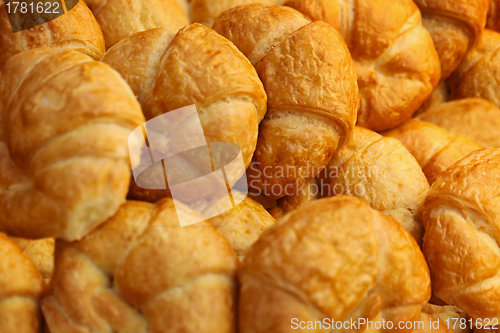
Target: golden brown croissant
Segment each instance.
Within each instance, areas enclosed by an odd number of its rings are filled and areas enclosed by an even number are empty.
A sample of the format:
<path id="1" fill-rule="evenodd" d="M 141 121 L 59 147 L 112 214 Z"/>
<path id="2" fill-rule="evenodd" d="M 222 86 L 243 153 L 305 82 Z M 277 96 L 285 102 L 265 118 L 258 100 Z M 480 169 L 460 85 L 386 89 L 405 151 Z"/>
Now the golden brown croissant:
<path id="1" fill-rule="evenodd" d="M 55 241 L 53 238 L 49 238 L 34 240 L 30 240 L 21 238 L 11 237 L 11 238 L 23 251 L 33 262 L 42 275 L 47 285 L 49 285 L 51 280 L 54 268 L 54 257 Z"/>
<path id="2" fill-rule="evenodd" d="M 95 16 L 102 29 L 107 48 L 109 48 L 121 40 L 138 32 L 156 28 L 163 28 L 177 32 L 180 29 L 189 24 L 186 15 L 177 0 L 85 0 Z"/>
<path id="3" fill-rule="evenodd" d="M 250 163 L 257 143 L 258 125 L 266 113 L 267 96 L 255 70 L 244 56 L 226 39 L 200 24 L 193 24 L 180 31 L 177 35 L 172 31 L 154 29 L 139 33 L 125 39 L 110 49 L 102 60 L 116 69 L 129 84 L 143 106 L 143 110 L 148 120 L 180 108 L 195 104 L 204 134 L 206 142 L 230 142 L 239 146 L 246 168 Z M 144 171 L 140 176 L 141 187 L 133 183 L 130 197 L 153 202 L 170 194 L 169 188 L 162 190 L 154 186 L 158 181 L 158 173 L 163 177 L 162 163 L 155 163 L 152 167 Z M 180 173 L 185 173 L 187 169 L 193 174 L 199 173 L 204 167 L 194 160 L 181 167 Z M 235 172 L 227 175 L 231 186 L 241 177 L 241 173 Z M 209 191 L 205 188 L 201 191 Z"/>
<path id="4" fill-rule="evenodd" d="M 230 203 L 221 198 L 214 198 L 209 201 L 204 203 L 201 210 L 205 216 L 213 216 L 212 212 L 226 211 L 223 214 L 210 218 L 210 222 L 217 227 L 222 234 L 226 237 L 241 261 L 248 250 L 258 239 L 263 232 L 275 224 L 275 219 L 266 211 L 262 205 L 238 191 L 232 189 L 231 193 L 234 201 L 240 202 L 234 209 Z"/>
<path id="5" fill-rule="evenodd" d="M 498 79 L 500 71 L 500 33 L 489 30 L 485 30 L 479 44 L 468 53 L 455 71 L 448 80 L 451 91 L 451 99 L 461 99 L 469 97 L 476 97 L 485 99 L 500 107 L 500 80 Z"/>
<path id="6" fill-rule="evenodd" d="M 426 200 L 422 214 L 425 231 L 423 251 L 430 267 L 434 294 L 447 303 L 463 309 L 469 316 L 485 325 L 493 319 L 499 317 L 500 309 L 500 285 L 498 278 L 500 267 L 500 258 L 498 244 L 500 237 L 498 222 L 500 218 L 500 148 L 489 148 L 472 153 L 445 171 L 434 183 Z"/>
<path id="7" fill-rule="evenodd" d="M 423 229 L 421 218 L 421 210 L 429 190 L 429 185 L 418 163 L 398 139 L 384 137 L 364 128 L 356 127 L 353 138 L 346 147 L 336 152 L 326 168 L 320 175 L 322 182 L 322 196 L 352 195 L 364 199 L 372 207 L 394 218 L 412 235 L 420 245 L 422 241 Z"/>
<path id="8" fill-rule="evenodd" d="M 283 0 L 283 4 L 297 9 L 313 20 L 323 20 L 339 29 L 348 46 L 356 65 L 360 93 L 362 101 L 358 115 L 358 125 L 377 131 L 387 130 L 397 126 L 410 119 L 412 115 L 428 97 L 439 82 L 440 72 L 439 58 L 429 34 L 421 24 L 421 14 L 412 0 L 360 0 L 352 1 L 330 0 Z"/>
<path id="9" fill-rule="evenodd" d="M 36 48 L 47 47 L 76 50 L 86 54 L 96 60 L 100 59 L 106 51 L 102 32 L 92 13 L 83 0 L 79 0 L 75 7 L 66 14 L 42 25 L 15 33 L 14 34 L 5 7 L 5 0 L 0 0 L 0 71 L 9 58 L 16 54 Z"/>
<path id="10" fill-rule="evenodd" d="M 440 58 L 441 68 L 441 80 L 445 79 L 456 69 L 468 50 L 477 45 L 486 23 L 486 18 L 488 10 L 488 0 L 414 0 L 422 13 L 423 25 L 431 34 L 433 41 Z"/>
<path id="11" fill-rule="evenodd" d="M 56 266 L 53 279 L 53 294 L 42 300 L 42 309 L 51 333 L 86 332 L 123 332 L 144 333 L 148 332 L 223 333 L 235 333 L 236 279 L 237 256 L 227 240 L 207 221 L 181 228 L 177 214 L 197 219 L 200 215 L 185 206 L 168 198 L 155 204 L 129 201 L 122 206 L 115 216 L 78 242 L 72 243 L 56 241 Z"/>
<path id="12" fill-rule="evenodd" d="M 488 29 L 496 31 L 500 31 L 500 0 L 489 0 L 489 8 L 486 27 Z"/>
<path id="13" fill-rule="evenodd" d="M 486 147 L 500 147 L 500 111 L 498 107 L 492 103 L 482 99 L 476 98 L 468 98 L 450 102 L 437 106 L 417 116 L 416 119 L 432 123 L 445 129 L 455 134 L 459 134 L 468 136 L 480 144 Z"/>
<path id="14" fill-rule="evenodd" d="M 421 106 L 414 115 L 415 117 L 439 105 L 447 102 L 450 98 L 450 93 L 449 88 L 446 81 L 442 81 L 431 94 L 428 98 Z"/>
<path id="15" fill-rule="evenodd" d="M 417 320 L 431 294 L 428 267 L 417 244 L 393 219 L 372 209 L 362 200 L 352 197 L 343 196 L 316 200 L 283 217 L 257 241 L 247 254 L 240 270 L 239 328 L 241 333 L 291 332 L 291 327 L 312 321 L 328 321 L 333 318 L 337 321 L 357 321 L 360 317 L 372 321 L 383 320 L 393 322 L 396 329 L 398 321 Z M 330 331 L 326 326 L 316 332 Z"/>
<path id="16" fill-rule="evenodd" d="M 45 284 L 42 276 L 33 263 L 23 251 L 10 239 L 5 235 L 0 232 L 0 332 L 5 333 L 41 333 L 41 316 L 39 302 L 45 290 Z"/>
<path id="17" fill-rule="evenodd" d="M 229 9 L 235 7 L 250 4 L 259 3 L 269 5 L 273 5 L 277 4 L 277 0 L 192 0 L 190 6 L 191 18 L 193 22 L 199 22 L 209 27 L 211 27 L 214 21 L 220 14 Z"/>
<path id="18" fill-rule="evenodd" d="M 254 64 L 268 94 L 268 112 L 260 127 L 259 139 L 254 157 L 254 162 L 248 170 L 249 182 L 250 187 L 257 191 L 262 191 L 266 196 L 276 199 L 295 192 L 317 175 L 326 165 L 336 149 L 340 149 L 349 141 L 356 118 L 356 111 L 358 96 L 354 64 L 347 48 L 339 33 L 326 23 L 320 22 L 309 23 L 299 12 L 287 7 L 254 4 L 233 8 L 223 13 L 214 23 L 213 28 L 234 43 Z"/>
<path id="19" fill-rule="evenodd" d="M 114 214 L 125 200 L 129 185 L 131 162 L 128 150 L 128 137 L 131 131 L 144 122 L 140 107 L 131 90 L 115 71 L 105 64 L 96 61 L 76 51 L 41 48 L 15 55 L 9 60 L 1 73 L 0 84 L 0 127 L 7 130 L 0 132 L 0 230 L 17 237 L 30 238 L 56 237 L 71 240 L 78 239 Z"/>
<path id="20" fill-rule="evenodd" d="M 402 143 L 416 159 L 421 167 L 429 182 L 432 185 L 439 175 L 456 162 L 474 151 L 484 148 L 469 137 L 450 133 L 446 130 L 427 122 L 412 119 L 400 126 L 390 131 L 382 133 L 382 135 L 395 138 L 401 141 Z"/>

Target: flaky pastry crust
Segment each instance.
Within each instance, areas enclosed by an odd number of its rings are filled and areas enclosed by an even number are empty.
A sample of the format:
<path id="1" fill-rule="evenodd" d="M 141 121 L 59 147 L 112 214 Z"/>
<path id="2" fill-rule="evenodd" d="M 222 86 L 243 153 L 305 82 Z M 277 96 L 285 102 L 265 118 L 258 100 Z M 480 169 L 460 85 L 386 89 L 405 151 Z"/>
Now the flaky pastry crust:
<path id="1" fill-rule="evenodd" d="M 254 190 L 274 199 L 278 199 L 286 195 L 285 189 L 294 192 L 314 178 L 327 163 L 335 151 L 345 145 L 349 141 L 356 118 L 356 108 L 358 104 L 358 94 L 354 64 L 345 43 L 339 33 L 329 25 L 321 21 L 310 23 L 302 14 L 288 7 L 253 4 L 230 9 L 220 15 L 214 23 L 213 28 L 234 43 L 249 59 L 254 64 L 268 94 L 268 112 L 260 127 L 259 139 L 254 157 L 255 167 L 250 167 L 248 174 L 250 185 Z"/>
<path id="2" fill-rule="evenodd" d="M 144 122 L 140 106 L 130 89 L 120 76 L 108 66 L 76 51 L 41 48 L 15 55 L 9 60 L 1 73 L 0 84 L 0 127 L 6 129 L 0 137 L 0 230 L 17 237 L 30 238 L 56 237 L 71 240 L 79 239 L 115 213 L 125 200 L 129 186 L 131 162 L 128 149 L 128 137 L 132 130 Z"/>
<path id="3" fill-rule="evenodd" d="M 60 49 L 72 49 L 83 53 L 91 57 L 95 60 L 99 60 L 104 54 L 106 50 L 103 35 L 100 27 L 93 15 L 83 0 L 79 0 L 75 7 L 66 14 L 42 25 L 22 31 L 17 33 L 13 33 L 5 5 L 5 0 L 0 0 L 0 71 L 9 58 L 16 54 L 36 48 L 49 47 Z"/>
<path id="4" fill-rule="evenodd" d="M 430 282 L 428 268 L 418 246 L 410 235 L 393 219 L 372 209 L 362 200 L 352 197 L 343 196 L 317 200 L 305 205 L 283 217 L 257 241 L 247 254 L 239 273 L 241 287 L 239 306 L 239 328 L 241 333 L 290 332 L 291 319 L 296 318 L 300 321 L 321 321 L 325 318 L 333 318 L 337 321 L 364 318 L 375 321 L 383 319 L 395 322 L 418 319 L 422 308 L 430 297 Z"/>
<path id="5" fill-rule="evenodd" d="M 439 175 L 456 162 L 474 151 L 484 148 L 469 137 L 450 133 L 446 130 L 427 122 L 412 119 L 400 126 L 390 131 L 382 133 L 382 135 L 395 138 L 401 141 L 403 144 L 417 160 L 428 180 L 431 185 L 436 180 Z"/>
<path id="6" fill-rule="evenodd" d="M 448 304 L 458 306 L 474 319 L 498 318 L 500 311 L 500 284 L 497 279 L 500 268 L 500 258 L 498 246 L 499 235 L 498 226 L 500 219 L 500 175 L 498 171 L 500 167 L 500 148 L 488 148 L 470 154 L 445 171 L 433 184 L 425 203 L 422 216 L 425 229 L 423 252 L 430 267 L 434 294 Z"/>
<path id="7" fill-rule="evenodd" d="M 429 190 L 429 184 L 421 168 L 415 159 L 399 140 L 386 137 L 361 127 L 356 127 L 353 138 L 348 145 L 336 153 L 320 176 L 323 188 L 322 195 L 326 196 L 351 195 L 364 199 L 372 207 L 392 217 L 402 225 L 415 239 L 419 245 L 422 243 L 423 229 L 421 217 L 421 212 L 424 202 Z"/>
<path id="8" fill-rule="evenodd" d="M 125 332 L 144 333 L 177 332 L 196 333 L 208 332 L 235 333 L 236 278 L 237 256 L 225 238 L 213 225 L 206 221 L 184 227 L 179 224 L 178 215 L 199 217 L 197 213 L 180 203 L 168 198 L 155 204 L 129 201 L 120 208 L 116 215 L 80 241 L 73 243 L 57 241 L 55 257 L 56 262 L 53 280 L 53 294 L 42 300 L 42 309 L 51 333 L 86 332 Z"/>

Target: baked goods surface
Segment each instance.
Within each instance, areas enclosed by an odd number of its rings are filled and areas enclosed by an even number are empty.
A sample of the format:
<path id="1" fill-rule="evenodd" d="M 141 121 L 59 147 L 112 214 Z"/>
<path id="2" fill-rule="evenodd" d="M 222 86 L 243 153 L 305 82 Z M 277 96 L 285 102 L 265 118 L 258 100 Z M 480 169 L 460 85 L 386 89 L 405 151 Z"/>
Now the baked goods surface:
<path id="1" fill-rule="evenodd" d="M 421 106 L 414 115 L 414 118 L 421 114 L 439 105 L 447 102 L 450 98 L 450 93 L 449 88 L 446 81 L 442 81 L 431 94 L 428 98 Z"/>
<path id="2" fill-rule="evenodd" d="M 400 140 L 410 153 L 414 156 L 421 167 L 429 182 L 432 185 L 439 175 L 445 171 L 449 167 L 469 154 L 484 147 L 480 145 L 470 138 L 466 136 L 451 133 L 435 125 L 423 121 L 415 120 L 409 120 L 408 122 L 390 131 L 382 133 L 385 136 L 392 137 Z"/>
<path id="3" fill-rule="evenodd" d="M 64 8 L 62 16 L 38 26 L 48 13 L 34 13 L 36 2 L 0 0 L 0 333 L 260 333 L 321 332 L 490 333 L 499 331 L 500 309 L 500 67 L 499 0 L 54 0 Z"/>
<path id="4" fill-rule="evenodd" d="M 184 28 L 176 35 L 173 31 L 154 29 L 139 33 L 125 39 L 112 48 L 102 60 L 116 69 L 129 84 L 143 106 L 143 112 L 149 120 L 180 108 L 195 104 L 206 142 L 231 142 L 239 146 L 246 168 L 250 164 L 257 142 L 258 126 L 265 114 L 267 98 L 262 85 L 254 69 L 246 58 L 226 39 L 200 24 L 196 23 Z M 131 197 L 153 202 L 163 197 L 170 196 L 170 188 L 155 190 L 159 188 L 156 183 L 160 180 L 164 187 L 162 163 L 160 162 L 145 170 L 139 177 L 140 187 L 134 182 L 131 189 Z M 205 166 L 202 158 L 192 158 L 186 163 L 177 163 L 178 173 L 202 174 Z M 234 185 L 244 171 L 238 169 L 233 172 L 226 172 L 230 186 Z M 167 157 L 169 147 L 159 147 L 160 151 Z M 161 127 L 154 130 L 162 136 L 165 128 Z M 212 195 L 208 188 L 199 189 Z M 147 131 L 153 131 L 154 124 Z"/>
<path id="5" fill-rule="evenodd" d="M 352 197 L 342 196 L 316 200 L 284 216 L 275 226 L 264 233 L 247 254 L 239 273 L 240 284 L 239 319 L 239 329 L 241 333 L 252 332 L 290 332 L 293 317 L 298 322 L 322 321 L 326 318 L 333 318 L 338 321 L 363 318 L 374 320 L 401 321 L 419 319 L 422 308 L 430 297 L 430 283 L 428 268 L 417 244 L 392 218 L 373 210 L 364 201 Z"/>
<path id="6" fill-rule="evenodd" d="M 79 239 L 115 213 L 126 197 L 129 185 L 131 161 L 128 150 L 128 137 L 131 131 L 144 122 L 140 107 L 131 90 L 115 71 L 105 64 L 94 61 L 89 57 L 76 51 L 41 48 L 15 55 L 8 61 L 1 74 L 0 87 L 0 124 L 4 129 L 0 144 L 0 230 L 12 236 L 27 238 L 40 238 L 53 237 L 71 240 Z"/>
<path id="7" fill-rule="evenodd" d="M 487 23 L 486 28 L 492 30 L 496 31 L 500 31 L 500 1 L 498 0 L 489 0 L 489 9 L 487 19 Z"/>
<path id="8" fill-rule="evenodd" d="M 451 91 L 451 99 L 461 99 L 469 97 L 475 97 L 485 99 L 500 107 L 500 82 L 498 79 L 500 71 L 500 33 L 489 30 L 485 30 L 478 45 L 469 52 L 467 54 L 456 70 L 450 77 L 448 81 Z"/>
<path id="9" fill-rule="evenodd" d="M 4 234 L 0 232 L 0 332 L 5 333 L 41 333 L 42 325 L 39 302 L 45 291 L 46 287 L 42 276 L 35 265 L 21 249 L 8 237 Z"/>
<path id="10" fill-rule="evenodd" d="M 493 319 L 498 318 L 500 312 L 499 285 L 497 278 L 500 265 L 497 240 L 499 239 L 497 225 L 500 218 L 500 176 L 498 172 L 500 165 L 500 148 L 488 148 L 470 154 L 445 171 L 433 184 L 423 210 L 423 221 L 425 229 L 423 252 L 430 267 L 434 294 L 447 303 L 462 308 L 476 322 L 483 326 L 494 323 Z"/>
<path id="11" fill-rule="evenodd" d="M 437 106 L 417 116 L 416 119 L 432 123 L 453 133 L 468 136 L 478 143 L 486 147 L 500 147 L 500 109 L 494 104 L 485 100 L 477 98 L 467 98 L 461 100 L 453 101 Z"/>
<path id="12" fill-rule="evenodd" d="M 56 245 L 56 266 L 53 279 L 53 294 L 42 299 L 42 309 L 51 333 L 84 332 L 197 332 L 218 332 L 222 333 L 235 332 L 236 286 L 237 256 L 226 239 L 207 221 L 185 227 L 180 226 L 178 216 L 180 210 L 185 215 L 197 217 L 198 213 L 179 203 L 167 198 L 155 204 L 127 201 L 112 218 L 80 241 L 72 243 L 58 241 Z"/>
<path id="13" fill-rule="evenodd" d="M 196 204 L 204 216 L 213 216 L 212 212 L 224 211 L 225 213 L 215 216 L 209 220 L 227 239 L 237 254 L 241 262 L 249 249 L 258 239 L 263 232 L 274 225 L 275 221 L 274 217 L 257 202 L 239 191 L 233 190 L 231 192 L 233 202 L 242 202 L 234 208 L 229 201 L 219 198 L 213 198 L 209 201 Z"/>
<path id="14" fill-rule="evenodd" d="M 422 244 L 423 229 L 421 217 L 421 212 L 424 202 L 429 190 L 429 184 L 421 168 L 415 159 L 399 140 L 386 137 L 361 127 L 355 127 L 353 138 L 348 145 L 336 153 L 320 176 L 322 183 L 322 196 L 328 196 L 349 195 L 358 197 L 366 201 L 372 207 L 394 218 L 414 237 L 418 244 Z"/>
<path id="15" fill-rule="evenodd" d="M 258 3 L 269 5 L 274 5 L 278 4 L 278 0 L 192 0 L 190 6 L 190 10 L 191 18 L 193 22 L 200 22 L 208 27 L 212 27 L 213 22 L 220 14 L 229 9 L 235 7 L 249 4 Z"/>
<path id="16" fill-rule="evenodd" d="M 441 70 L 441 80 L 445 79 L 456 69 L 468 50 L 477 45 L 486 23 L 486 17 L 488 10 L 490 0 L 414 0 L 422 13 L 423 19 L 423 26 L 430 32 L 435 46 L 440 58 Z"/>
<path id="17" fill-rule="evenodd" d="M 324 20 L 339 30 L 344 38 L 355 61 L 361 100 L 358 116 L 358 125 L 376 131 L 388 130 L 401 124 L 408 120 L 428 97 L 439 82 L 440 76 L 439 58 L 428 31 L 422 26 L 420 11 L 412 0 L 364 0 L 350 1 L 287 0 L 282 3 L 297 9 L 313 20 Z"/>
<path id="18" fill-rule="evenodd" d="M 138 32 L 156 28 L 162 28 L 175 31 L 175 32 L 189 24 L 187 17 L 181 6 L 177 0 L 85 0 L 89 7 L 92 11 L 102 29 L 106 44 L 108 49 L 121 40 Z"/>
<path id="19" fill-rule="evenodd" d="M 63 49 L 71 49 L 82 52 L 96 60 L 100 59 L 106 51 L 102 32 L 100 27 L 93 15 L 83 0 L 79 0 L 74 8 L 66 14 L 39 26 L 18 32 L 14 34 L 7 12 L 5 0 L 0 0 L 0 71 L 10 57 L 16 54 L 36 48 L 49 47 Z M 11 14 L 10 16 L 20 21 L 24 20 L 20 10 L 17 15 Z"/>
<path id="20" fill-rule="evenodd" d="M 317 175 L 324 168 L 335 151 L 343 147 L 350 140 L 356 117 L 356 108 L 358 104 L 358 95 L 354 63 L 344 41 L 338 32 L 329 25 L 319 21 L 311 23 L 300 13 L 288 7 L 253 4 L 229 9 L 214 21 L 213 29 L 233 42 L 249 59 L 256 68 L 268 96 L 268 111 L 260 126 L 259 138 L 252 165 L 247 171 L 250 188 L 274 199 L 278 199 L 290 193 L 295 193 Z"/>
<path id="21" fill-rule="evenodd" d="M 53 238 L 49 238 L 34 240 L 30 240 L 21 238 L 11 237 L 11 238 L 23 251 L 28 257 L 35 265 L 42 275 L 47 285 L 49 285 L 51 280 L 54 268 L 54 259 L 55 241 Z"/>

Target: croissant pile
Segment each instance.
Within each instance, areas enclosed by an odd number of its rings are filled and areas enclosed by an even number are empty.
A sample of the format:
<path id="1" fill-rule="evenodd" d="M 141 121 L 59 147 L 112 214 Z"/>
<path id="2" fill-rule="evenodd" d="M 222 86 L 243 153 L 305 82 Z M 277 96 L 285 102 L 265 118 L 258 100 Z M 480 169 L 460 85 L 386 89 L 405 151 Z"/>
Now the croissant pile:
<path id="1" fill-rule="evenodd" d="M 53 0 L 0 0 L 0 333 L 388 333 L 500 333 L 500 0 Z"/>

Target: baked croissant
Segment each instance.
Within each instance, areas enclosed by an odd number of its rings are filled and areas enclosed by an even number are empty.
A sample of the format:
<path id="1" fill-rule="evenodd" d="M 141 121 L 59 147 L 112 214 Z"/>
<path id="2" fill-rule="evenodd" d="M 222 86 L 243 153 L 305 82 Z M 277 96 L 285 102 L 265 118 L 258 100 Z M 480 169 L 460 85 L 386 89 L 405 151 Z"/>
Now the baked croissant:
<path id="1" fill-rule="evenodd" d="M 71 49 L 82 52 L 96 60 L 100 59 L 106 51 L 102 32 L 92 13 L 83 0 L 79 0 L 74 8 L 65 14 L 42 25 L 15 33 L 13 32 L 5 6 L 5 0 L 0 0 L 0 71 L 10 57 L 16 54 L 36 48 L 45 47 Z M 22 15 L 19 11 L 17 18 L 22 22 Z M 10 15 L 14 18 L 14 13 Z"/>
<path id="2" fill-rule="evenodd" d="M 478 143 L 486 147 L 500 147 L 500 111 L 498 107 L 492 103 L 482 99 L 476 98 L 468 98 L 450 102 L 435 107 L 417 116 L 416 119 L 432 123 L 449 131 L 455 134 L 459 134 L 468 136 Z"/>
<path id="3" fill-rule="evenodd" d="M 431 94 L 428 98 L 421 106 L 414 115 L 415 117 L 441 104 L 448 102 L 450 98 L 450 93 L 449 88 L 446 81 L 442 81 Z"/>
<path id="4" fill-rule="evenodd" d="M 393 322 L 395 327 L 399 321 L 417 320 L 431 294 L 428 267 L 417 244 L 393 219 L 372 209 L 362 200 L 352 197 L 343 196 L 317 200 L 305 205 L 283 217 L 257 241 L 247 254 L 240 270 L 239 329 L 241 333 L 291 332 L 294 322 L 322 321 L 332 319 L 343 322 L 363 318 L 371 321 L 384 320 Z M 318 332 L 331 331 L 324 326 Z"/>
<path id="5" fill-rule="evenodd" d="M 263 232 L 275 224 L 275 219 L 266 211 L 262 205 L 239 191 L 231 190 L 232 200 L 241 203 L 232 208 L 231 203 L 221 198 L 214 198 L 203 204 L 202 213 L 206 216 L 213 216 L 212 212 L 226 211 L 225 212 L 210 219 L 210 222 L 226 237 L 241 261 L 250 247 L 255 243 Z"/>
<path id="6" fill-rule="evenodd" d="M 400 126 L 390 131 L 382 133 L 382 135 L 400 140 L 403 144 L 416 159 L 420 165 L 430 184 L 432 185 L 439 175 L 456 162 L 474 151 L 484 148 L 469 137 L 450 133 L 446 130 L 427 122 L 412 119 Z"/>
<path id="7" fill-rule="evenodd" d="M 455 72 L 450 77 L 448 81 L 451 91 L 451 99 L 461 99 L 469 97 L 476 97 L 485 99 L 500 107 L 500 80 L 498 80 L 500 69 L 500 33 L 489 30 L 485 30 L 479 44 L 466 55 Z"/>
<path id="8" fill-rule="evenodd" d="M 177 0 L 85 0 L 89 7 L 92 11 L 102 29 L 107 48 L 109 48 L 121 40 L 138 32 L 156 28 L 163 28 L 177 32 L 180 29 L 189 24 L 186 16 L 181 6 Z"/>
<path id="9" fill-rule="evenodd" d="M 76 51 L 41 48 L 15 55 L 9 60 L 1 73 L 0 84 L 0 138 L 0 230 L 17 237 L 30 238 L 56 237 L 71 240 L 78 239 L 114 214 L 126 198 L 129 185 L 131 164 L 128 148 L 128 137 L 132 130 L 144 122 L 140 107 L 131 90 L 115 71 L 108 66 Z"/>
<path id="10" fill-rule="evenodd" d="M 277 0 L 192 0 L 190 6 L 190 10 L 191 18 L 193 22 L 199 22 L 209 27 L 212 27 L 213 22 L 220 14 L 229 9 L 235 7 L 250 4 L 259 3 L 269 5 L 273 5 L 277 4 Z"/>
<path id="11" fill-rule="evenodd" d="M 180 227 L 178 214 L 188 218 L 200 218 L 199 214 L 180 203 L 168 198 L 155 204 L 130 201 L 124 204 L 114 216 L 79 242 L 71 243 L 56 241 L 56 262 L 53 280 L 53 294 L 42 300 L 42 309 L 51 333 L 86 332 L 122 332 L 145 333 L 149 332 L 222 333 L 235 332 L 236 271 L 237 261 L 236 254 L 222 234 L 210 223 L 205 221 L 191 226 Z"/>
<path id="12" fill-rule="evenodd" d="M 489 8 L 486 27 L 488 29 L 500 32 L 500 0 L 489 0 Z"/>
<path id="13" fill-rule="evenodd" d="M 35 240 L 31 240 L 19 238 L 11 237 L 11 238 L 23 251 L 31 260 L 35 265 L 42 275 L 47 285 L 50 285 L 51 280 L 54 268 L 54 258 L 55 240 L 52 238 L 48 238 Z"/>
<path id="14" fill-rule="evenodd" d="M 415 159 L 399 140 L 382 136 L 374 132 L 357 126 L 354 131 L 353 138 L 346 147 L 336 152 L 326 168 L 320 175 L 323 196 L 353 195 L 367 201 L 370 206 L 394 218 L 413 236 L 419 245 L 422 243 L 423 229 L 421 218 L 421 210 L 429 190 L 429 185 L 421 168 Z"/>
<path id="15" fill-rule="evenodd" d="M 498 278 L 500 263 L 498 244 L 500 237 L 497 224 L 500 219 L 500 148 L 488 148 L 470 154 L 445 171 L 434 183 L 426 200 L 422 214 L 425 231 L 423 251 L 430 268 L 434 294 L 448 304 L 459 307 L 475 320 L 479 319 L 483 325 L 498 317 L 500 312 L 500 285 Z"/>
<path id="16" fill-rule="evenodd" d="M 347 48 L 339 33 L 326 23 L 320 21 L 311 23 L 298 12 L 288 7 L 253 4 L 230 9 L 218 17 L 214 23 L 213 28 L 234 43 L 249 59 L 254 64 L 268 94 L 268 112 L 260 127 L 259 138 L 252 165 L 247 171 L 250 188 L 274 199 L 278 199 L 289 193 L 294 193 L 318 174 L 324 168 L 335 151 L 341 148 L 349 141 L 356 119 L 356 108 L 358 104 L 358 94 L 354 64 Z"/>
<path id="17" fill-rule="evenodd" d="M 267 96 L 255 70 L 244 56 L 226 39 L 200 24 L 193 24 L 181 30 L 177 35 L 173 31 L 154 29 L 132 35 L 111 48 L 102 60 L 116 69 L 129 84 L 143 107 L 144 115 L 149 120 L 180 108 L 195 104 L 204 134 L 206 142 L 228 142 L 236 144 L 240 148 L 245 167 L 249 166 L 257 144 L 258 126 L 266 112 Z M 162 189 L 155 185 L 163 174 L 161 163 L 156 163 L 140 175 L 140 187 L 134 182 L 131 191 L 132 198 L 154 202 L 164 197 L 170 196 L 170 188 Z M 181 165 L 179 172 L 197 174 L 203 169 L 203 164 L 192 159 L 185 165 Z M 231 186 L 243 175 L 239 172 L 227 172 L 228 180 Z M 205 188 L 199 191 L 209 191 Z M 192 200 L 186 197 L 186 202 Z"/>
<path id="18" fill-rule="evenodd" d="M 489 0 L 414 0 L 422 13 L 422 22 L 424 27 L 430 32 L 436 49 L 439 55 L 441 67 L 441 80 L 445 79 L 456 69 L 468 50 L 477 45 L 485 26 Z"/>
<path id="19" fill-rule="evenodd" d="M 328 0 L 282 0 L 283 4 L 297 9 L 313 20 L 324 20 L 340 31 L 348 46 L 356 65 L 361 101 L 358 117 L 358 125 L 377 131 L 387 130 L 395 127 L 410 119 L 412 115 L 428 97 L 439 82 L 440 74 L 439 58 L 429 34 L 421 23 L 421 14 L 414 2 L 409 0 L 360 0 L 352 1 Z"/>
<path id="20" fill-rule="evenodd" d="M 23 251 L 10 239 L 0 232 L 0 332 L 5 333 L 41 333 L 41 316 L 39 302 L 45 290 L 45 284 L 42 276 L 33 263 Z"/>

